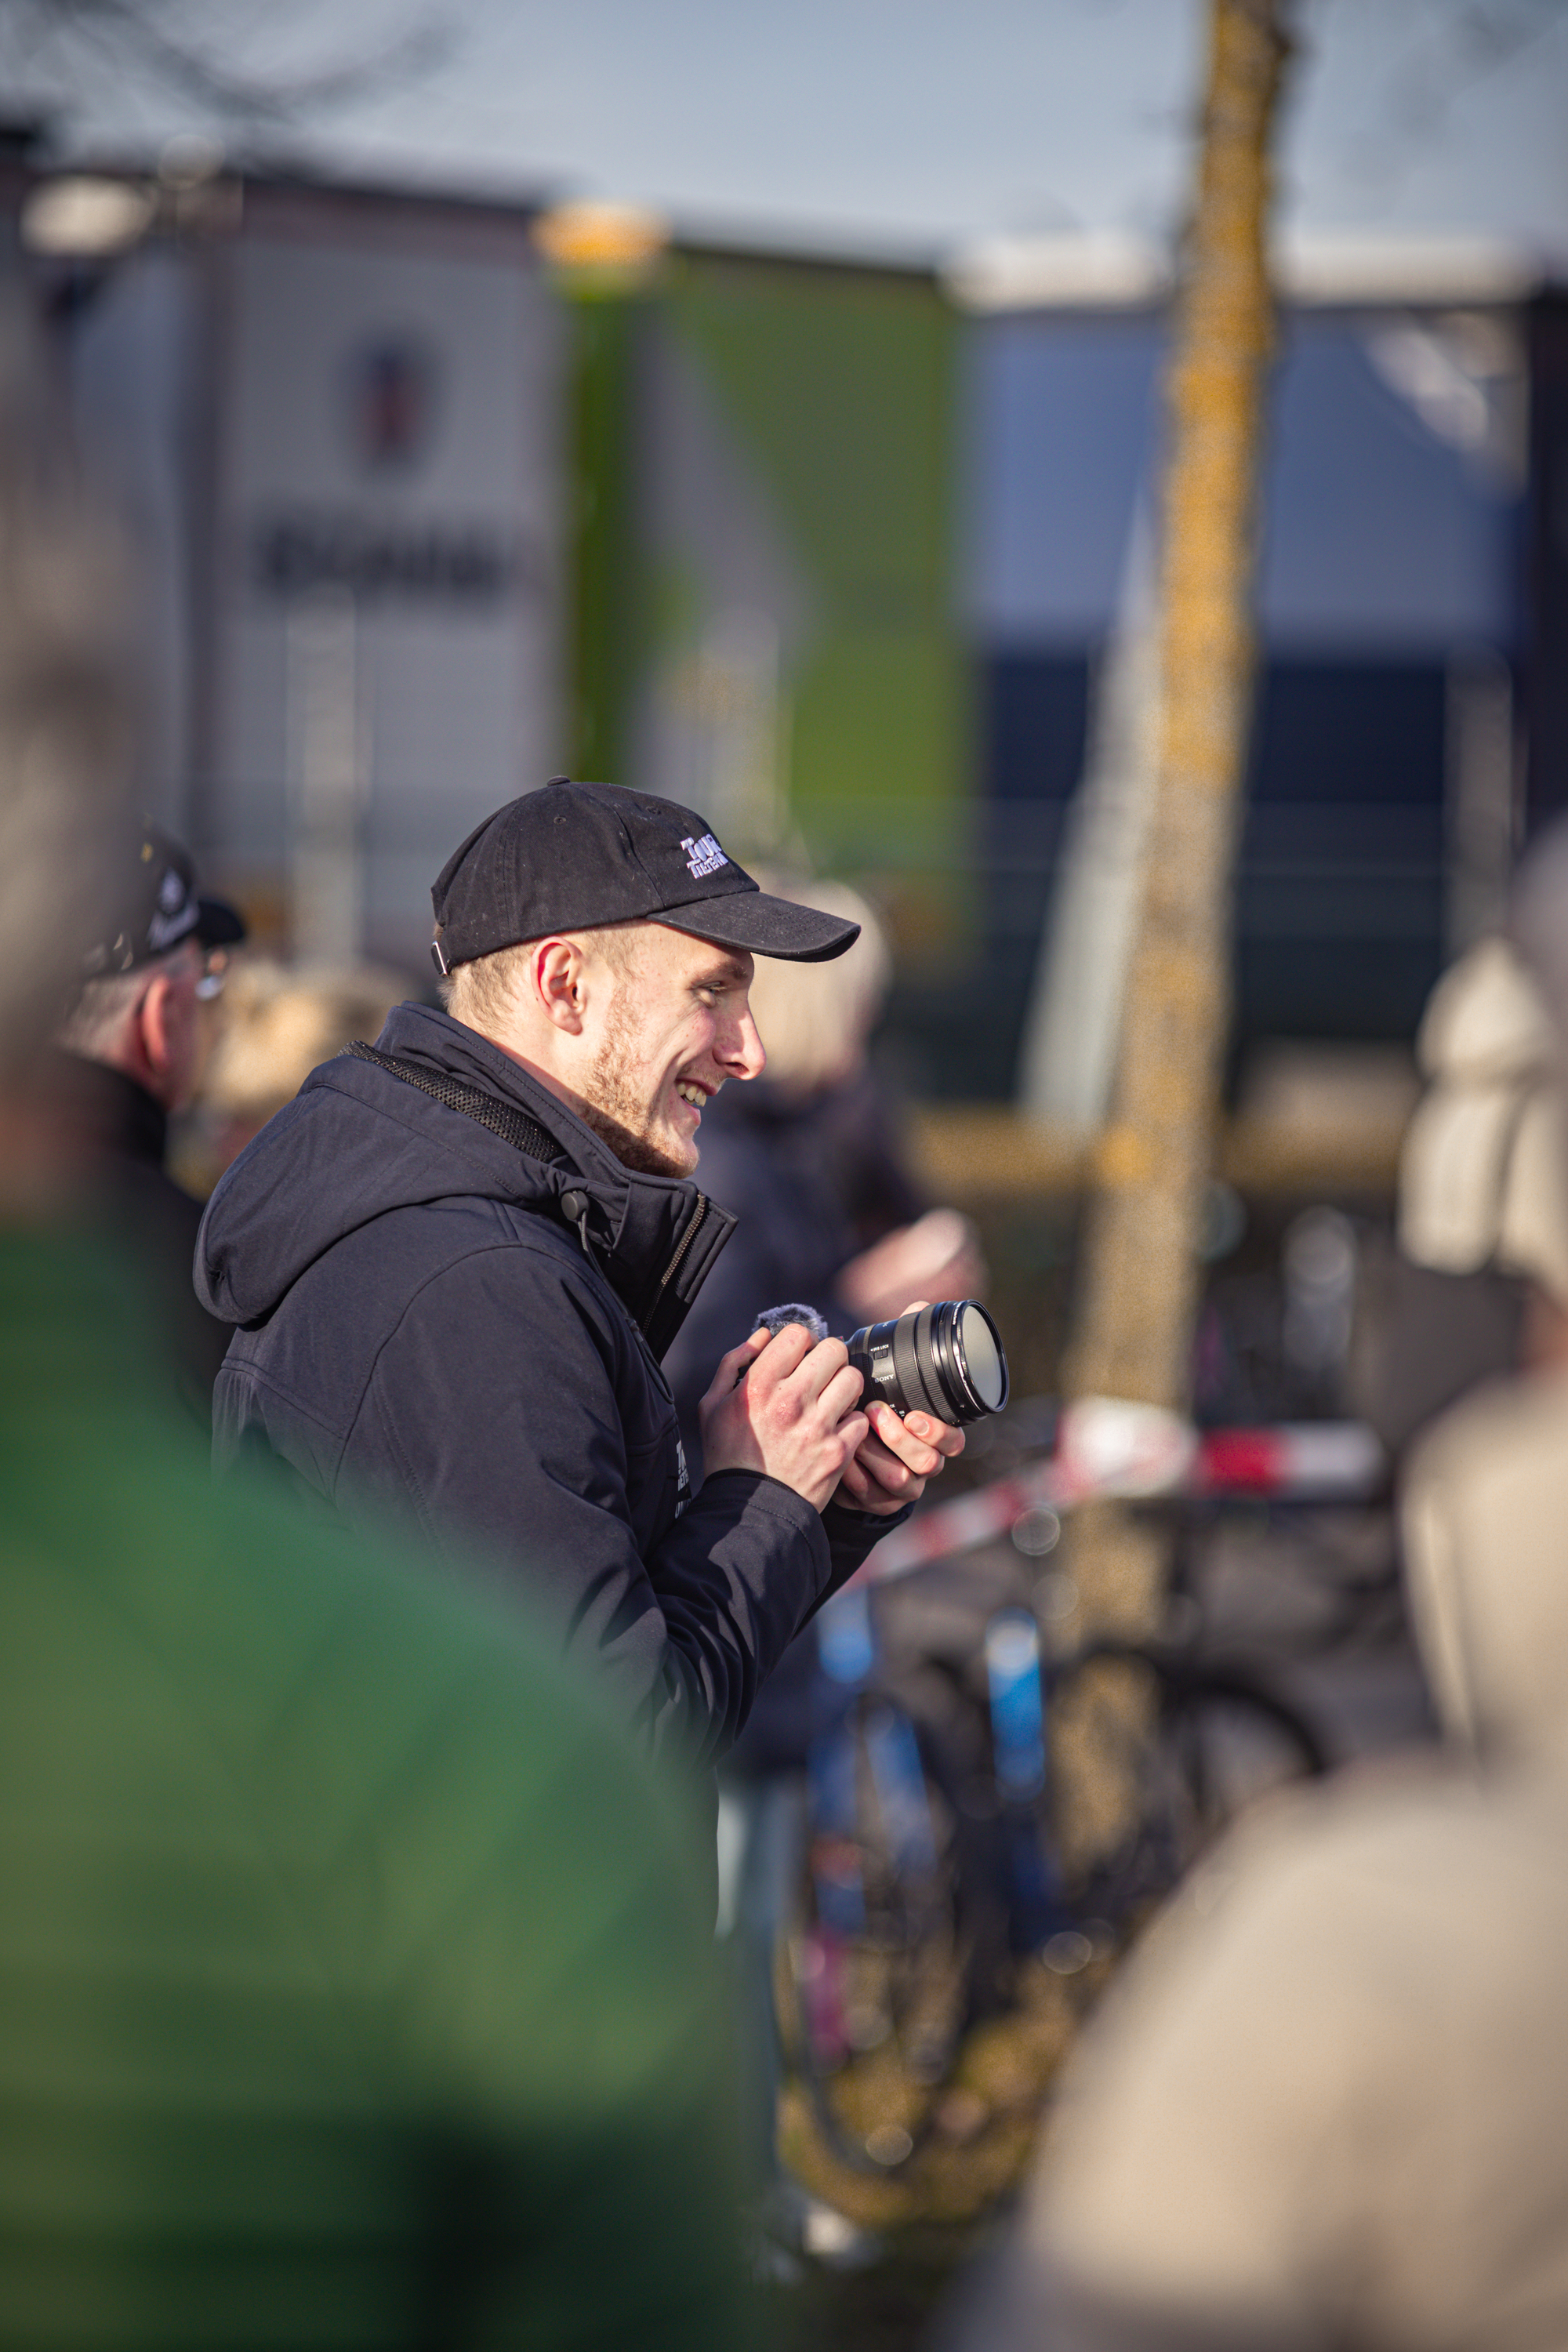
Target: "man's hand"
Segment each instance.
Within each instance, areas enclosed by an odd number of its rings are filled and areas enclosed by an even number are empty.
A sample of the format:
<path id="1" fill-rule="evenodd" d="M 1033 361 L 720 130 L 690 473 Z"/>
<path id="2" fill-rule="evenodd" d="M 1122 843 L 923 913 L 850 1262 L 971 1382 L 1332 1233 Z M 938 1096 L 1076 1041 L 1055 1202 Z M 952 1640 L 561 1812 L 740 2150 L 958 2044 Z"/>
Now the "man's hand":
<path id="1" fill-rule="evenodd" d="M 940 1474 L 944 1461 L 963 1453 L 965 1433 L 921 1412 L 901 1417 L 891 1406 L 879 1401 L 868 1407 L 870 1430 L 843 1470 L 838 1498 L 854 1508 L 875 1515 L 891 1515 L 921 1496 L 928 1478 Z"/>
<path id="2" fill-rule="evenodd" d="M 836 1281 L 839 1297 L 851 1314 L 866 1324 L 894 1318 L 909 1309 L 921 1293 L 922 1300 L 982 1296 L 989 1278 L 975 1231 L 968 1218 L 948 1207 L 932 1210 L 912 1224 L 893 1231 L 842 1267 Z"/>
<path id="3" fill-rule="evenodd" d="M 844 1342 L 831 1339 L 814 1345 L 804 1328 L 792 1324 L 774 1336 L 760 1330 L 721 1360 L 712 1383 L 699 1408 L 707 1472 L 740 1468 L 765 1473 L 789 1486 L 819 1510 L 828 1501 L 859 1446 L 868 1441 L 869 1422 L 857 1408 L 862 1386 L 860 1373 L 849 1368 Z"/>

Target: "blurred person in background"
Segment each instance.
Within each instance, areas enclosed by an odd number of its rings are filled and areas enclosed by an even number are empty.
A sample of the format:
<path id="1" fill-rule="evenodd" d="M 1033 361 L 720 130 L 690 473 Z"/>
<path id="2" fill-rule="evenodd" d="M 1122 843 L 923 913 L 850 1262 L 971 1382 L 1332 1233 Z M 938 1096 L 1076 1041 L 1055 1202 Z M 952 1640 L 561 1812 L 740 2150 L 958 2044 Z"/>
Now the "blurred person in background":
<path id="1" fill-rule="evenodd" d="M 721 1347 L 767 1308 L 796 1301 L 813 1306 L 832 1335 L 847 1337 L 861 1325 L 898 1316 L 917 1300 L 983 1294 L 988 1276 L 971 1222 L 951 1208 L 931 1208 L 909 1170 L 892 1108 L 867 1053 L 890 981 L 892 964 L 881 926 L 863 896 L 842 883 L 806 884 L 770 877 L 767 886 L 782 898 L 814 904 L 858 928 L 858 936 L 834 966 L 770 961 L 758 964 L 750 990 L 752 1013 L 768 1062 L 759 1080 L 717 1097 L 704 1118 L 702 1178 L 711 1198 L 738 1216 L 736 1230 L 664 1359 L 689 1459 L 699 1476 L 704 1466 L 700 1407 L 709 1368 Z"/>
<path id="2" fill-rule="evenodd" d="M 817 1309 L 831 1333 L 845 1338 L 859 1325 L 897 1316 L 917 1300 L 978 1294 L 986 1276 L 971 1225 L 953 1210 L 930 1210 L 906 1169 L 887 1102 L 868 1064 L 867 1046 L 886 997 L 891 964 L 882 930 L 866 899 L 842 884 L 768 880 L 768 887 L 858 925 L 858 937 L 835 964 L 762 962 L 753 979 L 750 1001 L 768 1066 L 756 1084 L 724 1091 L 703 1119 L 703 1186 L 741 1222 L 664 1360 L 695 1476 L 702 1475 L 700 1403 L 715 1356 L 765 1309 L 797 1301 Z M 780 2064 L 773 1988 L 773 1956 L 802 1859 L 806 1759 L 816 1722 L 817 1665 L 814 1627 L 791 1644 L 764 1685 L 721 1776 L 721 1924 L 734 1954 L 751 2071 L 748 2103 L 756 2162 L 771 2179 L 767 2226 L 787 2242 L 818 2236 L 844 2252 L 843 2231 L 778 2177 L 773 2146 Z"/>
<path id="3" fill-rule="evenodd" d="M 521 1622 L 433 1587 L 426 1574 L 303 1523 L 272 1482 L 214 1490 L 205 1443 L 149 1376 L 136 1271 L 102 1216 L 89 1137 L 66 1113 L 45 1046 L 121 882 L 107 857 L 131 754 L 132 667 L 119 626 L 126 586 L 47 430 L 49 413 L 14 312 L 0 300 L 0 2342 L 110 2352 L 162 2346 L 526 2345 L 531 2347 L 726 2347 L 742 2339 L 731 2281 L 709 1910 L 668 1802 Z"/>
<path id="4" fill-rule="evenodd" d="M 643 793 L 559 778 L 499 809 L 456 850 L 432 889 L 447 1009 L 400 1005 L 377 1041 L 320 1068 L 219 1182 L 202 1225 L 197 1286 L 206 1306 L 241 1324 L 218 1380 L 215 1420 L 219 1464 L 259 1445 L 352 1522 L 400 1514 L 439 1557 L 481 1556 L 528 1591 L 567 1647 L 595 1665 L 647 1744 L 710 1764 L 729 1748 L 787 1642 L 963 1443 L 959 1430 L 861 1401 L 842 1342 L 731 1329 L 702 1406 L 706 1477 L 693 1488 L 660 1363 L 736 1224 L 693 1181 L 702 1123 L 723 1086 L 756 1078 L 764 1061 L 748 1003 L 755 955 L 830 963 L 851 943 L 851 922 L 762 892 L 691 811 Z"/>
<path id="5" fill-rule="evenodd" d="M 768 1065 L 754 1085 L 725 1090 L 704 1117 L 701 1169 L 705 1191 L 739 1218 L 738 1227 L 664 1360 L 695 1475 L 702 1464 L 699 1403 L 716 1356 L 765 1308 L 795 1300 L 815 1306 L 833 1333 L 845 1338 L 860 1325 L 897 1316 L 915 1299 L 975 1295 L 985 1272 L 970 1223 L 952 1210 L 931 1210 L 908 1171 L 887 1100 L 868 1060 L 868 1045 L 885 1000 L 891 971 L 888 947 L 873 911 L 860 894 L 838 883 L 801 885 L 769 880 L 776 894 L 795 900 L 808 891 L 811 902 L 858 928 L 858 936 L 833 966 L 764 961 L 752 976 L 750 1004 Z"/>
<path id="6" fill-rule="evenodd" d="M 194 1296 L 190 1276 L 202 1208 L 166 1169 L 170 1119 L 194 1097 L 211 1044 L 228 950 L 245 937 L 245 923 L 226 902 L 198 895 L 189 856 L 150 819 L 117 823 L 106 849 L 109 897 L 100 933 L 82 961 L 86 973 L 58 1034 L 55 1075 L 63 1113 L 80 1128 L 106 1215 L 149 1286 L 162 1351 L 171 1365 L 182 1401 L 203 1428 L 210 1427 L 212 1387 L 231 1336 L 229 1326 L 205 1311 Z"/>
<path id="7" fill-rule="evenodd" d="M 1568 1346 L 1568 1168 L 1561 1050 L 1535 957 L 1509 937 L 1479 940 L 1441 977 L 1426 1008 L 1415 1045 L 1426 1086 L 1402 1145 L 1395 1255 L 1383 1269 L 1359 1323 L 1354 1360 L 1357 1404 L 1396 1455 L 1443 1410 L 1484 1381 L 1559 1357 Z"/>
<path id="8" fill-rule="evenodd" d="M 1345 1784 L 1256 1815 L 1199 1871 L 1129 1962 L 1069 2066 L 1033 2194 L 1006 2318 L 994 2309 L 972 2341 L 1025 2352 L 1339 2352 L 1377 2345 L 1420 2352 L 1558 2345 L 1568 2340 L 1568 2057 L 1560 2018 L 1568 1950 L 1568 1724 L 1560 1646 L 1550 1737 L 1481 1772 L 1458 1760 Z M 1563 1633 L 1560 1606 L 1546 1624 L 1511 1629 L 1528 1640 Z"/>
<path id="9" fill-rule="evenodd" d="M 986 2322 L 986 2340 L 1056 2352 L 1251 2352 L 1251 2347 L 1521 2347 L 1568 2343 L 1568 2052 L 1560 2016 L 1568 1951 L 1568 1371 L 1559 1335 L 1568 1285 L 1568 1146 L 1560 1076 L 1568 995 L 1552 985 L 1568 930 L 1568 856 L 1560 833 L 1526 862 L 1517 898 L 1518 955 L 1477 950 L 1431 1012 L 1423 1043 L 1437 1078 L 1408 1153 L 1403 1232 L 1444 1264 L 1509 1263 L 1540 1292 L 1529 1370 L 1467 1398 L 1433 1424 L 1413 1451 L 1400 1509 L 1412 1615 L 1448 1750 L 1441 1760 L 1388 1767 L 1260 1812 L 1205 1864 L 1131 1962 L 1071 2067 L 1033 2196 L 1023 2252 Z"/>
<path id="10" fill-rule="evenodd" d="M 1533 1730 L 1554 1717 L 1568 1666 L 1568 1578 L 1563 1570 L 1562 1537 L 1568 1517 L 1568 824 L 1561 820 L 1543 833 L 1520 868 L 1512 906 L 1513 968 L 1533 1016 L 1531 1064 L 1517 1076 L 1503 1143 L 1489 1155 L 1499 1176 L 1472 1185 L 1481 1205 L 1452 1222 L 1461 1239 L 1495 1229 L 1489 1247 L 1529 1285 L 1521 1357 L 1524 1378 L 1487 1385 L 1437 1422 L 1415 1453 L 1405 1478 L 1402 1507 L 1411 1606 L 1445 1718 L 1479 1750 L 1504 1741 L 1522 1719 Z M 1493 1682 L 1506 1690 L 1500 1728 L 1494 1724 Z"/>
<path id="11" fill-rule="evenodd" d="M 212 1186 L 270 1118 L 290 1102 L 310 1073 L 359 1037 L 378 1034 L 391 1011 L 406 992 L 400 976 L 373 966 L 315 969 L 291 967 L 270 957 L 247 954 L 236 958 L 226 978 L 222 1024 L 195 1097 L 193 1155 Z"/>

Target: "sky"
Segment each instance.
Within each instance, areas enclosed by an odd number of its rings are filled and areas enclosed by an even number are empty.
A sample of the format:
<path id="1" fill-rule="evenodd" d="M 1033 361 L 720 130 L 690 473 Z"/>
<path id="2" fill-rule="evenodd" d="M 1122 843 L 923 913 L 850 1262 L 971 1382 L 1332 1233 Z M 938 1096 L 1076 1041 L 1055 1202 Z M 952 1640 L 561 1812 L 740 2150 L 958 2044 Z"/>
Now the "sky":
<path id="1" fill-rule="evenodd" d="M 124 0 L 63 10 L 58 0 L 0 0 L 0 68 L 12 112 L 34 103 L 54 113 L 68 151 L 153 156 L 174 133 L 214 131 L 232 152 L 456 190 L 609 196 L 654 205 L 685 233 L 830 251 L 940 258 L 989 236 L 1039 230 L 1117 229 L 1163 239 L 1181 217 L 1202 58 L 1204 0 Z M 1281 152 L 1280 222 L 1305 230 L 1485 235 L 1568 265 L 1568 0 L 1302 0 Z M 418 56 L 300 105 L 281 123 L 249 128 L 190 88 L 189 52 L 226 74 L 308 78 L 394 55 L 407 36 Z M 145 28 L 134 41 L 122 30 L 128 9 Z"/>

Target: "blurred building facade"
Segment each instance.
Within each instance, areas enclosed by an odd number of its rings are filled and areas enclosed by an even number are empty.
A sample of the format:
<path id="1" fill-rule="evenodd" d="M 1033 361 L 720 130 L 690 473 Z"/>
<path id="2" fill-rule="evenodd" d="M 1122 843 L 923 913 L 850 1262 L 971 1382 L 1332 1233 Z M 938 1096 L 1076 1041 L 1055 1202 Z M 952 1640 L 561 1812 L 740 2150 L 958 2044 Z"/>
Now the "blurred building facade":
<path id="1" fill-rule="evenodd" d="M 418 965 L 427 957 L 429 881 L 458 841 L 522 779 L 543 781 L 560 752 L 562 320 L 522 211 L 277 181 L 227 179 L 158 194 L 145 234 L 110 254 L 35 258 L 83 446 L 130 518 L 143 562 L 145 649 L 152 688 L 142 791 L 147 803 L 245 902 L 260 935 L 339 965 L 368 951 Z M 22 190 L 24 235 L 51 240 L 39 190 Z"/>
<path id="2" fill-rule="evenodd" d="M 1552 442 L 1544 354 L 1558 309 L 1512 257 L 1459 247 L 1305 253 L 1286 274 L 1264 501 L 1259 608 L 1260 661 L 1237 914 L 1239 1037 L 1408 1038 L 1445 958 L 1496 922 L 1527 805 L 1555 806 L 1567 784 L 1541 625 L 1562 635 L 1549 610 L 1565 551 L 1530 548 L 1547 529 Z M 1139 623 L 1139 544 L 1150 537 L 1158 459 L 1162 289 L 1110 257 L 1054 285 L 974 287 L 984 309 L 968 337 L 966 613 L 981 679 L 990 958 L 1009 1001 L 1023 1003 L 1077 788 L 1089 763 L 1119 634 Z"/>
<path id="3" fill-rule="evenodd" d="M 1090 239 L 935 274 L 682 246 L 598 275 L 547 263 L 530 207 L 224 175 L 173 192 L 153 182 L 142 230 L 111 256 L 34 257 L 82 434 L 142 531 L 158 693 L 145 794 L 276 937 L 310 953 L 424 965 L 428 879 L 463 833 L 498 802 L 563 767 L 639 784 L 700 805 L 740 853 L 801 858 L 867 883 L 888 910 L 900 971 L 892 1019 L 907 1076 L 925 1095 L 1035 1098 L 1063 968 L 1104 958 L 1106 892 L 1136 848 L 1137 699 L 1145 688 L 1163 302 L 1159 268 Z M 1513 257 L 1458 246 L 1296 255 L 1287 266 L 1263 541 L 1260 673 L 1237 945 L 1239 1037 L 1407 1041 L 1443 961 L 1493 923 L 1522 833 L 1568 799 L 1568 302 Z M 13 163 L 5 182 L 24 225 L 49 183 Z"/>

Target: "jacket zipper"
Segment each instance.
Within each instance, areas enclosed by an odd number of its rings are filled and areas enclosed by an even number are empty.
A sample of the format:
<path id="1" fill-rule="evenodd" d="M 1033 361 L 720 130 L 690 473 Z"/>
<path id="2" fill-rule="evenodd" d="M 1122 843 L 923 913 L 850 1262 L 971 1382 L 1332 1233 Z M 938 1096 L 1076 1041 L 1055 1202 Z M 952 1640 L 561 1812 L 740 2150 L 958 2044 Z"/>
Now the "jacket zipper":
<path id="1" fill-rule="evenodd" d="M 658 1289 L 662 1294 L 677 1272 L 704 1220 L 710 1204 L 706 1197 L 699 1192 L 693 1213 L 678 1241 L 671 1257 L 659 1279 Z"/>

